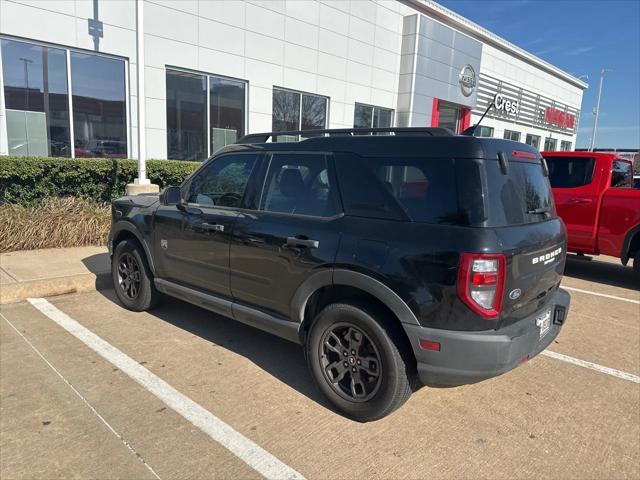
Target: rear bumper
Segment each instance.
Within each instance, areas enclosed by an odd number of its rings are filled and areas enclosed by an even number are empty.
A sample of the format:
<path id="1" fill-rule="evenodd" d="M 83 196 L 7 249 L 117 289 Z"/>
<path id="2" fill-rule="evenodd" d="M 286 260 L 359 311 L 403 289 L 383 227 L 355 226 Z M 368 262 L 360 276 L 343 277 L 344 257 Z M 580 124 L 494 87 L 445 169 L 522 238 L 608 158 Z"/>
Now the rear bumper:
<path id="1" fill-rule="evenodd" d="M 477 332 L 467 332 L 443 330 L 404 324 L 416 357 L 419 377 L 423 384 L 435 386 L 455 386 L 473 383 L 505 373 L 544 350 L 557 336 L 567 316 L 570 302 L 570 295 L 564 290 L 558 289 L 542 308 L 533 315 L 503 329 Z M 551 312 L 551 327 L 544 337 L 540 338 L 540 330 L 536 323 L 536 318 L 550 308 Z M 440 351 L 427 350 L 420 347 L 420 339 L 440 343 Z"/>

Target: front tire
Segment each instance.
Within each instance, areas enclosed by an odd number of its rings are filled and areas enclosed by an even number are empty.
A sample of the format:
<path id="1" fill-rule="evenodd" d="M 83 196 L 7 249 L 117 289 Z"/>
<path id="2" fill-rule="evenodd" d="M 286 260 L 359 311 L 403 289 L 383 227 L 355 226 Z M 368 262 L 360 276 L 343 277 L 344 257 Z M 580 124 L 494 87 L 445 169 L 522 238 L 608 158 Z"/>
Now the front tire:
<path id="1" fill-rule="evenodd" d="M 367 305 L 350 303 L 336 303 L 328 306 L 319 313 L 314 320 L 306 342 L 306 355 L 310 371 L 321 391 L 336 408 L 352 419 L 363 422 L 378 420 L 388 415 L 405 403 L 412 393 L 407 367 L 406 354 L 394 325 L 385 317 L 384 312 L 379 312 Z"/>
<path id="2" fill-rule="evenodd" d="M 133 311 L 146 311 L 157 305 L 160 295 L 153 283 L 153 278 L 144 253 L 138 243 L 132 240 L 124 240 L 117 245 L 112 256 L 111 267 L 112 277 L 116 295 L 124 307 Z"/>

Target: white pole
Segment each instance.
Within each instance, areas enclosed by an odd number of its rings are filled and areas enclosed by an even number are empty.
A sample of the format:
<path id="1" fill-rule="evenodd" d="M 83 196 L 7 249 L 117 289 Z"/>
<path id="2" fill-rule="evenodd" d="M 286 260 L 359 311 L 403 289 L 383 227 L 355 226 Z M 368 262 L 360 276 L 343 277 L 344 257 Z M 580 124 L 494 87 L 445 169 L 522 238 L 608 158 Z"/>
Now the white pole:
<path id="1" fill-rule="evenodd" d="M 136 38 L 137 56 L 136 60 L 137 82 L 137 112 L 138 120 L 137 124 L 138 142 L 138 178 L 135 179 L 134 183 L 139 184 L 150 184 L 150 180 L 146 179 L 146 152 L 145 117 L 145 86 L 144 67 L 145 63 L 144 56 L 144 47 L 143 8 L 144 0 L 136 0 Z"/>
<path id="2" fill-rule="evenodd" d="M 600 74 L 600 79 L 599 86 L 594 114 L 595 116 L 592 136 L 589 150 L 593 151 L 595 147 L 597 125 L 599 117 L 599 112 L 601 96 L 604 76 L 606 72 L 611 70 L 606 69 L 602 67 Z"/>

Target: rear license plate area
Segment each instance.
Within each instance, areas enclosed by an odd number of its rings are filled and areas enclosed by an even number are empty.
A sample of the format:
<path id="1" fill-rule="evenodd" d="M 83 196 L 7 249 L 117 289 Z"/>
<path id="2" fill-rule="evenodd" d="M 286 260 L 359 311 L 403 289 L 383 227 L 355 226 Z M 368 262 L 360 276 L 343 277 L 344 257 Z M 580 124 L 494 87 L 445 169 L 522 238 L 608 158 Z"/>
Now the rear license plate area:
<path id="1" fill-rule="evenodd" d="M 548 310 L 543 313 L 535 318 L 535 323 L 539 330 L 539 338 L 541 339 L 548 333 L 550 329 L 552 316 L 551 314 L 551 310 Z"/>

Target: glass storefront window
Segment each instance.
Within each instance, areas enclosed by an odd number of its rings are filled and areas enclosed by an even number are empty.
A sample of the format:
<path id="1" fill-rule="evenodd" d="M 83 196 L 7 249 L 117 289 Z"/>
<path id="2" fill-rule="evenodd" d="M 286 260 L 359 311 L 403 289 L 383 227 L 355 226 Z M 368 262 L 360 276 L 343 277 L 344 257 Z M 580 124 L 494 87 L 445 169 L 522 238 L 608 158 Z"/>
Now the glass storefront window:
<path id="1" fill-rule="evenodd" d="M 554 139 L 550 137 L 546 137 L 545 140 L 544 147 L 544 151 L 556 151 L 557 147 L 557 139 Z"/>
<path id="2" fill-rule="evenodd" d="M 536 135 L 528 134 L 527 133 L 525 143 L 537 149 L 541 148 L 540 147 L 540 143 L 541 137 Z"/>
<path id="3" fill-rule="evenodd" d="M 244 135 L 245 127 L 245 82 L 215 77 L 209 77 L 210 101 L 210 124 L 211 152 L 212 154 L 221 148 L 234 142 Z"/>
<path id="4" fill-rule="evenodd" d="M 481 137 L 493 137 L 494 135 L 494 127 L 480 126 L 476 129 L 476 136 Z"/>
<path id="5" fill-rule="evenodd" d="M 75 153 L 75 157 L 104 157 L 127 158 L 127 138 L 125 71 L 125 64 L 123 60 L 91 54 L 76 52 L 71 52 L 71 74 Z"/>
<path id="6" fill-rule="evenodd" d="M 458 133 L 460 112 L 459 108 L 439 101 L 438 108 L 438 127 L 443 128 L 450 130 L 454 134 Z"/>
<path id="7" fill-rule="evenodd" d="M 20 156 L 71 156 L 67 79 L 66 51 L 62 49 L 52 48 L 19 41 L 1 39 L 3 74 L 9 154 Z"/>
<path id="8" fill-rule="evenodd" d="M 379 107 L 356 103 L 354 113 L 354 128 L 389 128 L 392 126 L 393 118 L 393 110 Z"/>
<path id="9" fill-rule="evenodd" d="M 520 141 L 520 136 L 521 136 L 520 132 L 509 130 L 505 130 L 504 133 L 504 139 L 510 140 L 518 142 Z"/>
<path id="10" fill-rule="evenodd" d="M 327 109 L 328 101 L 327 97 L 302 93 L 278 88 L 273 88 L 273 97 L 272 126 L 273 131 L 321 129 L 326 128 L 327 118 Z M 287 141 L 292 140 L 285 136 L 281 136 L 276 139 L 278 141 Z"/>
<path id="11" fill-rule="evenodd" d="M 572 142 L 563 140 L 561 142 L 561 151 L 571 151 L 572 149 Z"/>
<path id="12" fill-rule="evenodd" d="M 206 130 L 207 126 L 206 101 L 207 97 L 206 84 L 206 76 L 170 70 L 166 71 L 166 96 L 167 132 L 167 158 L 181 160 L 204 160 L 207 156 L 207 137 Z"/>

